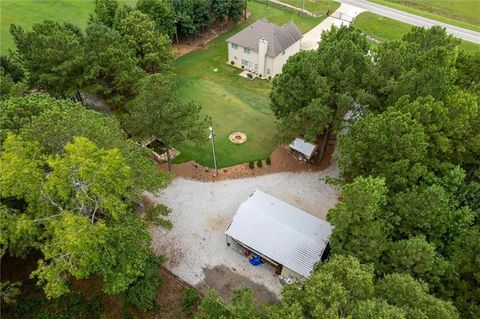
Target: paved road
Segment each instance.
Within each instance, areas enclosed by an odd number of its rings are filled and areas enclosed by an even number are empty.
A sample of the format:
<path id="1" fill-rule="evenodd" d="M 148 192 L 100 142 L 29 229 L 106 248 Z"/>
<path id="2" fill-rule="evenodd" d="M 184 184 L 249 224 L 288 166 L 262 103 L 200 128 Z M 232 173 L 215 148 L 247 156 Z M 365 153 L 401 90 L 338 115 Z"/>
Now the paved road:
<path id="1" fill-rule="evenodd" d="M 459 38 L 479 44 L 480 44 L 480 33 L 470 30 L 437 21 L 398 10 L 364 0 L 336 0 L 342 3 L 351 5 L 370 12 L 407 23 L 413 25 L 428 28 L 437 25 L 446 28 L 447 32 Z"/>

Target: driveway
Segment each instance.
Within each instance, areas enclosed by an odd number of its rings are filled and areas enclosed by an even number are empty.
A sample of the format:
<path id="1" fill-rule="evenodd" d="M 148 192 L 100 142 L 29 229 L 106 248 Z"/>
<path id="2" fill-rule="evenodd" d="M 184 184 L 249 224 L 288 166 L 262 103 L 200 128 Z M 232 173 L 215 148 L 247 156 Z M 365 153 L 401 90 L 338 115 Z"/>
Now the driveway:
<path id="1" fill-rule="evenodd" d="M 364 0 L 337 0 L 343 4 L 346 4 L 354 6 L 364 11 L 369 11 L 373 13 L 397 20 L 413 25 L 423 27 L 429 28 L 437 25 L 445 28 L 448 33 L 465 40 L 480 44 L 480 33 L 470 30 L 448 24 L 412 14 L 406 12 L 381 5 Z"/>
<path id="2" fill-rule="evenodd" d="M 342 3 L 340 7 L 328 17 L 324 20 L 318 25 L 311 30 L 304 34 L 301 43 L 301 50 L 314 50 L 318 48 L 318 44 L 320 40 L 322 32 L 330 29 L 334 25 L 338 27 L 345 25 L 350 25 L 350 24 L 356 16 L 365 10 L 349 4 Z"/>
<path id="3" fill-rule="evenodd" d="M 167 256 L 169 260 L 166 267 L 183 280 L 205 292 L 213 288 L 219 291 L 224 298 L 230 298 L 232 289 L 244 286 L 252 288 L 257 300 L 270 300 L 278 298 L 282 287 L 272 269 L 266 264 L 256 267 L 252 266 L 244 256 L 227 247 L 224 232 L 240 204 L 257 188 L 318 217 L 325 218 L 327 213 L 338 201 L 338 191 L 325 183 L 322 178 L 326 176 L 338 176 L 338 168 L 333 165 L 321 171 L 305 173 L 280 173 L 243 179 L 229 180 L 218 182 L 202 182 L 179 178 L 174 179 L 172 183 L 158 195 L 146 194 L 152 201 L 165 204 L 172 209 L 170 219 L 174 225 L 171 231 L 156 227 L 151 228 L 154 249 L 159 254 Z"/>

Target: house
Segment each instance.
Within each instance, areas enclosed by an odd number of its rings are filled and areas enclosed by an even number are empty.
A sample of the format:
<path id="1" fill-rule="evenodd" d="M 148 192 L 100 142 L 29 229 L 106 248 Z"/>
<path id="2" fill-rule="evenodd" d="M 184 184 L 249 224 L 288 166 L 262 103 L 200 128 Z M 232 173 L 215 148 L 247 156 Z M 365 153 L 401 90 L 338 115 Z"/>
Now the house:
<path id="1" fill-rule="evenodd" d="M 293 22 L 280 27 L 264 18 L 257 21 L 233 36 L 226 40 L 228 44 L 228 62 L 235 66 L 240 67 L 266 77 L 275 75 L 281 73 L 283 66 L 289 57 L 300 51 L 300 43 L 303 36 Z"/>
<path id="2" fill-rule="evenodd" d="M 317 149 L 317 146 L 308 142 L 301 138 L 295 138 L 295 140 L 289 145 L 291 149 L 299 155 L 299 159 L 300 159 L 307 162 L 314 156 Z"/>
<path id="3" fill-rule="evenodd" d="M 320 261 L 327 247 L 332 230 L 332 226 L 327 222 L 305 212 L 259 190 L 255 190 L 247 200 L 241 204 L 225 232 L 227 245 L 245 256 L 258 256 L 276 267 L 276 274 L 288 278 L 301 281 L 309 277 L 316 264 Z"/>

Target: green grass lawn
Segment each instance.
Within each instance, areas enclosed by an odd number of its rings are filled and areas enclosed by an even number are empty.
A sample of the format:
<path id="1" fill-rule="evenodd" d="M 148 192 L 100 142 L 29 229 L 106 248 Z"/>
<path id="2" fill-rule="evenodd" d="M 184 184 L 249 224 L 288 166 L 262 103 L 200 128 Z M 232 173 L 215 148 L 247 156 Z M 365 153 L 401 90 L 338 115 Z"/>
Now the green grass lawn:
<path id="1" fill-rule="evenodd" d="M 424 17 L 476 31 L 480 31 L 480 0 L 370 0 L 371 1 L 383 5 Z"/>
<path id="2" fill-rule="evenodd" d="M 241 70 L 227 65 L 227 45 L 225 40 L 249 24 L 263 17 L 267 17 L 271 21 L 281 25 L 293 20 L 302 32 L 307 32 L 322 20 L 299 16 L 280 9 L 256 2 L 248 2 L 249 7 L 253 16 L 246 22 L 213 40 L 206 46 L 182 57 L 177 60 L 174 67 L 180 95 L 183 99 L 192 100 L 202 105 L 204 113 L 212 117 L 216 136 L 216 148 L 219 167 L 225 167 L 249 161 L 268 157 L 276 146 L 273 138 L 276 132 L 274 117 L 270 109 L 268 96 L 271 85 L 269 81 L 257 79 L 250 81 L 239 76 Z M 213 167 L 213 161 L 210 140 L 198 146 L 186 144 L 176 146 L 182 153 L 181 161 L 191 158 L 204 165 Z M 232 144 L 228 139 L 228 135 L 235 131 L 246 132 L 248 140 L 243 144 L 239 145 Z M 217 68 L 217 72 L 212 71 Z"/>
<path id="3" fill-rule="evenodd" d="M 392 40 L 398 40 L 402 38 L 402 36 L 411 30 L 412 26 L 408 24 L 392 19 L 368 12 L 364 12 L 357 16 L 354 22 L 354 26 L 358 28 L 363 32 L 376 38 L 383 41 Z M 471 53 L 480 50 L 480 45 L 467 41 L 462 40 L 459 48 Z"/>
<path id="4" fill-rule="evenodd" d="M 17 24 L 26 29 L 30 29 L 35 23 L 39 23 L 48 19 L 56 21 L 67 21 L 84 29 L 87 23 L 89 15 L 93 12 L 95 0 L 0 0 L 0 54 L 5 55 L 10 51 L 8 50 L 14 48 L 14 42 L 9 31 L 10 24 Z M 136 0 L 123 0 L 122 2 L 132 5 L 136 3 Z"/>
<path id="5" fill-rule="evenodd" d="M 280 0 L 283 2 L 299 8 L 302 8 L 303 2 L 305 6 L 305 9 L 311 12 L 316 13 L 325 13 L 328 11 L 332 12 L 336 10 L 340 5 L 340 3 L 332 0 Z"/>

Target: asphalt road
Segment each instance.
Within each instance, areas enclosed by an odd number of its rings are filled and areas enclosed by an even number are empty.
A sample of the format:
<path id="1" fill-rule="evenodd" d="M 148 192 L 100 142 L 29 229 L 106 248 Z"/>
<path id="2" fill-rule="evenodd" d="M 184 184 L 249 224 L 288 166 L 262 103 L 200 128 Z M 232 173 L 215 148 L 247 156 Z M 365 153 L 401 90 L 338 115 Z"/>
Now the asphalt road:
<path id="1" fill-rule="evenodd" d="M 336 0 L 342 3 L 349 4 L 373 13 L 397 20 L 413 25 L 428 28 L 437 25 L 445 28 L 448 33 L 465 40 L 479 44 L 480 44 L 480 33 L 470 30 L 444 23 L 398 10 L 374 3 L 364 0 Z"/>

